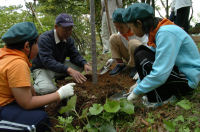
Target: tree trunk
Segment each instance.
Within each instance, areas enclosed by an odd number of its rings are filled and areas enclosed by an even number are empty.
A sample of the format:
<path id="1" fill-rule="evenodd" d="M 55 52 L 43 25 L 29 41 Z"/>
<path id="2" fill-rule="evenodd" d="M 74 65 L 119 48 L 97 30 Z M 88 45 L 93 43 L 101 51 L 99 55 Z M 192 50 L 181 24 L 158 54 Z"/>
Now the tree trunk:
<path id="1" fill-rule="evenodd" d="M 166 18 L 169 18 L 169 9 L 168 4 L 168 0 L 166 0 Z"/>
<path id="2" fill-rule="evenodd" d="M 146 3 L 150 5 L 150 1 L 152 0 L 147 0 Z"/>
<path id="3" fill-rule="evenodd" d="M 90 0 L 90 7 L 91 23 L 91 37 L 92 43 L 91 41 L 92 47 L 91 45 L 92 49 L 92 74 L 93 72 L 92 76 L 92 80 L 93 84 L 96 84 L 98 80 L 97 77 L 97 65 L 96 50 L 96 41 L 95 26 L 95 7 L 94 0 Z"/>
<path id="4" fill-rule="evenodd" d="M 108 9 L 108 5 L 107 0 L 104 0 L 105 8 L 107 20 L 108 30 L 111 37 L 112 33 L 110 23 L 110 18 Z"/>
<path id="5" fill-rule="evenodd" d="M 152 6 L 154 10 L 154 15 L 155 13 L 155 2 L 156 1 L 152 0 Z"/>

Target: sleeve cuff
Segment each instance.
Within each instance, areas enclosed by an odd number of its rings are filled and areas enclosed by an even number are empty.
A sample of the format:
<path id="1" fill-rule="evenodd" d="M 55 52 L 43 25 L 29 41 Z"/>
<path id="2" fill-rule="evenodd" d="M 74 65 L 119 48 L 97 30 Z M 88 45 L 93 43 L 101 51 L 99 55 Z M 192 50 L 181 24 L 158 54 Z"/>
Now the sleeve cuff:
<path id="1" fill-rule="evenodd" d="M 138 85 L 135 89 L 134 87 L 133 93 L 137 95 L 144 94 L 139 90 L 138 89 Z"/>
<path id="2" fill-rule="evenodd" d="M 64 65 L 63 73 L 64 71 L 66 74 L 68 67 L 67 65 L 66 65 Z"/>
<path id="3" fill-rule="evenodd" d="M 82 66 L 83 68 L 86 63 L 87 65 L 87 61 L 83 61 L 82 64 Z"/>

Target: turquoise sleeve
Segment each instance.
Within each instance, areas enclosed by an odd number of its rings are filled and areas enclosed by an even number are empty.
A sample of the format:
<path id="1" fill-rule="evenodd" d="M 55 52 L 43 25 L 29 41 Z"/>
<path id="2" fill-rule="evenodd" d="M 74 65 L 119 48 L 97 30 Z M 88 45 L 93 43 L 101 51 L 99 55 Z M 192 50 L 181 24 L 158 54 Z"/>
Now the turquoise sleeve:
<path id="1" fill-rule="evenodd" d="M 156 39 L 156 45 L 155 60 L 152 67 L 152 70 L 149 75 L 148 75 L 140 81 L 137 86 L 134 90 L 133 92 L 138 95 L 139 94 L 146 93 L 160 86 L 165 83 L 169 76 L 175 64 L 176 57 L 178 53 L 180 48 L 181 42 L 173 33 L 165 31 L 159 31 L 161 32 L 157 32 Z"/>

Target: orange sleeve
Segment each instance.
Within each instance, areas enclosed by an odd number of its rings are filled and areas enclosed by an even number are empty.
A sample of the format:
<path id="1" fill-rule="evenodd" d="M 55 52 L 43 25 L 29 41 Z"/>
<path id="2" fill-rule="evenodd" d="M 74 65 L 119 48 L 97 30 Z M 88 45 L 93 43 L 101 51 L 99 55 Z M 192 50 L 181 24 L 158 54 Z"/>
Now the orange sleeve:
<path id="1" fill-rule="evenodd" d="M 23 60 L 19 59 L 17 59 L 15 60 L 8 65 L 9 69 L 8 67 L 7 75 L 8 81 L 9 84 L 8 84 L 10 88 L 25 87 L 31 86 L 30 70 L 27 63 Z"/>

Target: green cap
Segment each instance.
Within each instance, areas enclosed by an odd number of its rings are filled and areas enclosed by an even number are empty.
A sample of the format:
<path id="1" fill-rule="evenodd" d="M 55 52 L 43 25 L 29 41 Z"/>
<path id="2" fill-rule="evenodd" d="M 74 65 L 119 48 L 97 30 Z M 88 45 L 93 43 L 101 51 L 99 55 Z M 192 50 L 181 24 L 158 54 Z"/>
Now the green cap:
<path id="1" fill-rule="evenodd" d="M 112 17 L 114 24 L 116 22 L 120 23 L 124 23 L 122 16 L 123 13 L 125 9 L 121 8 L 118 8 L 113 12 Z"/>
<path id="2" fill-rule="evenodd" d="M 7 44 L 15 44 L 23 42 L 32 40 L 38 37 L 38 33 L 36 28 L 34 24 L 35 23 L 29 22 L 20 22 L 22 23 L 18 23 L 14 25 L 9 29 L 8 30 L 2 37 L 2 40 Z"/>
<path id="3" fill-rule="evenodd" d="M 124 10 L 122 17 L 123 15 L 123 21 L 127 23 L 130 22 L 132 22 L 138 19 L 140 20 L 144 20 L 146 18 L 153 17 L 154 15 L 154 11 L 152 7 L 148 4 L 142 3 L 136 3 L 134 4 L 133 4 L 126 8 L 125 11 Z"/>

